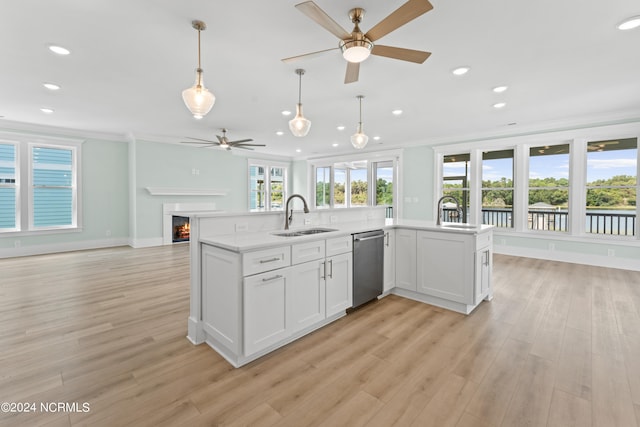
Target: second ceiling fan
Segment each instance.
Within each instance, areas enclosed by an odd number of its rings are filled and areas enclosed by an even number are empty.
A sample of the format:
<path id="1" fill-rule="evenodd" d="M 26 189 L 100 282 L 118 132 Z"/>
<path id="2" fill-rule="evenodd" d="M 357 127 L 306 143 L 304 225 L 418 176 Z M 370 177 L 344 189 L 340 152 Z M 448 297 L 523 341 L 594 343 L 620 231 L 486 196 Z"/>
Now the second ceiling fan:
<path id="1" fill-rule="evenodd" d="M 341 50 L 347 62 L 347 67 L 344 84 L 358 81 L 360 62 L 364 61 L 370 54 L 422 64 L 431 54 L 430 52 L 373 44 L 379 39 L 434 8 L 428 0 L 409 0 L 377 24 L 366 33 L 362 32 L 359 27 L 365 11 L 361 8 L 353 8 L 349 13 L 349 17 L 354 25 L 354 30 L 350 33 L 344 29 L 312 1 L 307 1 L 294 6 L 299 10 L 317 23 L 340 39 L 338 47 L 309 53 L 283 59 L 283 62 L 288 63 L 299 59 L 313 56 L 337 49 Z"/>

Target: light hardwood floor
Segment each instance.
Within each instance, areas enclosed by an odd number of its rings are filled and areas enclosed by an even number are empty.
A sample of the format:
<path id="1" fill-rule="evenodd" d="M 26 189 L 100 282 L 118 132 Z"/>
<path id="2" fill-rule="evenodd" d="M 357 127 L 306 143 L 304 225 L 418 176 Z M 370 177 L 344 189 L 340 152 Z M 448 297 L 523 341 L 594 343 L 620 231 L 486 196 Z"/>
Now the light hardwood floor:
<path id="1" fill-rule="evenodd" d="M 484 303 L 468 317 L 394 296 L 377 301 L 308 336 L 242 368 L 234 369 L 206 345 L 194 346 L 185 338 L 189 301 L 188 245 L 147 249 L 118 248 L 0 260 L 0 402 L 30 403 L 89 403 L 89 412 L 41 412 L 20 414 L 0 413 L 1 426 L 161 426 L 165 425 L 298 426 L 511 426 L 640 426 L 640 273 L 504 256 L 494 256 L 494 301 Z"/>

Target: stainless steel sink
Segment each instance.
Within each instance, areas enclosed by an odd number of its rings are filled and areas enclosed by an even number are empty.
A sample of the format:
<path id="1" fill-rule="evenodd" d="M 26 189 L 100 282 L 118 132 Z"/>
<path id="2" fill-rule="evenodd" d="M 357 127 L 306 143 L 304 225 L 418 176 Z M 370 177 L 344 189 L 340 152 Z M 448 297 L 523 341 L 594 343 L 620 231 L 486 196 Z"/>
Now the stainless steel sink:
<path id="1" fill-rule="evenodd" d="M 320 228 L 313 228 L 309 229 L 306 229 L 294 231 L 272 233 L 273 235 L 283 237 L 290 237 L 310 235 L 315 234 L 329 232 L 333 231 L 337 231 L 336 229 Z"/>
<path id="2" fill-rule="evenodd" d="M 336 229 L 318 228 L 314 228 L 312 229 L 300 230 L 296 232 L 299 233 L 303 235 L 315 234 L 328 232 L 337 231 Z"/>

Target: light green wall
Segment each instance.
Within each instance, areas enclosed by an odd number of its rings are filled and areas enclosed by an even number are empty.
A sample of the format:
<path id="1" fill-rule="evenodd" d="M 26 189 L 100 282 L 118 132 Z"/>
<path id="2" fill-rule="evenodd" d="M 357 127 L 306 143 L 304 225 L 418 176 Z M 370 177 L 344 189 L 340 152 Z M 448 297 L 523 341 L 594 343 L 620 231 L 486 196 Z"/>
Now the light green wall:
<path id="1" fill-rule="evenodd" d="M 402 215 L 404 219 L 433 220 L 434 188 L 434 175 L 433 171 L 434 163 L 434 155 L 433 148 L 422 146 L 406 148 L 403 153 L 402 178 L 403 193 L 402 208 Z"/>
<path id="2" fill-rule="evenodd" d="M 213 149 L 143 141 L 136 141 L 136 148 L 136 234 L 136 239 L 157 238 L 162 236 L 162 203 L 216 203 L 216 209 L 228 211 L 246 211 L 248 206 L 247 189 L 247 158 L 234 155 L 228 151 Z M 227 191 L 225 196 L 151 196 L 145 187 L 164 187 L 188 189 L 212 189 Z M 194 168 L 197 173 L 193 174 Z"/>
<path id="3" fill-rule="evenodd" d="M 309 191 L 308 174 L 308 166 L 306 160 L 300 160 L 292 162 L 291 170 L 291 185 L 290 189 L 292 193 L 296 193 L 301 195 L 310 202 L 311 202 L 308 196 Z"/>
<path id="4" fill-rule="evenodd" d="M 42 246 L 102 241 L 128 237 L 128 173 L 127 169 L 128 161 L 127 144 L 122 142 L 88 140 L 82 144 L 82 173 L 81 177 L 83 229 L 79 231 L 57 232 L 52 234 L 24 235 L 11 234 L 0 237 L 0 248 L 14 248 L 17 240 L 23 250 L 31 246 Z"/>

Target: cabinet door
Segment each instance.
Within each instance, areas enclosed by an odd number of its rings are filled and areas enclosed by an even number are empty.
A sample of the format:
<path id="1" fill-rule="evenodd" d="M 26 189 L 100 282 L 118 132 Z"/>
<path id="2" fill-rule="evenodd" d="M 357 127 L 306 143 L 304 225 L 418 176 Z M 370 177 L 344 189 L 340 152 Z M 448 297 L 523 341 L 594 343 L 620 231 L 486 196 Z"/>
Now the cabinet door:
<path id="1" fill-rule="evenodd" d="M 291 285 L 290 289 L 291 299 L 291 321 L 292 333 L 301 330 L 318 322 L 325 318 L 325 285 L 324 281 L 325 269 L 325 260 L 320 261 L 313 261 L 296 265 L 291 268 Z"/>
<path id="2" fill-rule="evenodd" d="M 476 252 L 476 261 L 475 259 L 476 267 L 475 288 L 474 303 L 476 304 L 480 303 L 483 298 L 487 297 L 490 293 L 490 289 L 492 262 L 492 255 L 490 247 Z"/>
<path id="3" fill-rule="evenodd" d="M 395 285 L 395 230 L 388 230 L 385 232 L 384 243 L 384 277 L 383 292 L 387 292 L 392 289 Z"/>
<path id="4" fill-rule="evenodd" d="M 395 250 L 395 270 L 396 286 L 401 288 L 416 291 L 416 230 L 397 229 L 395 235 L 395 241 L 396 245 Z"/>
<path id="5" fill-rule="evenodd" d="M 275 343 L 286 338 L 291 334 L 288 321 L 289 293 L 291 275 L 290 268 L 281 269 L 244 278 L 244 355 L 248 356 L 266 348 Z"/>
<path id="6" fill-rule="evenodd" d="M 467 304 L 473 304 L 473 286 L 474 278 L 473 271 L 475 262 L 473 248 L 473 235 L 467 235 L 447 232 L 443 233 L 419 231 L 417 241 L 417 260 L 418 264 L 417 279 L 417 291 L 426 294 L 452 301 Z"/>
<path id="7" fill-rule="evenodd" d="M 350 252 L 331 257 L 326 260 L 326 313 L 327 317 L 343 311 L 353 306 L 352 287 L 352 253 Z"/>

